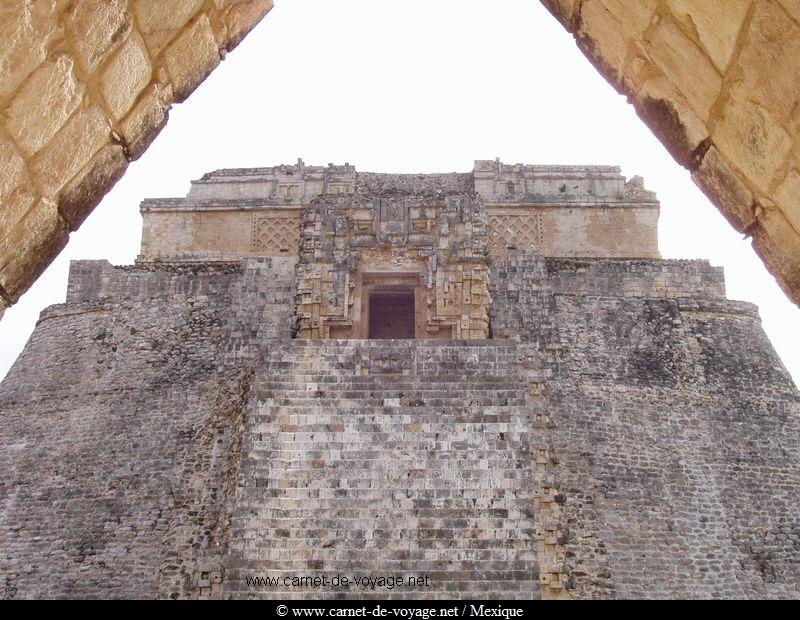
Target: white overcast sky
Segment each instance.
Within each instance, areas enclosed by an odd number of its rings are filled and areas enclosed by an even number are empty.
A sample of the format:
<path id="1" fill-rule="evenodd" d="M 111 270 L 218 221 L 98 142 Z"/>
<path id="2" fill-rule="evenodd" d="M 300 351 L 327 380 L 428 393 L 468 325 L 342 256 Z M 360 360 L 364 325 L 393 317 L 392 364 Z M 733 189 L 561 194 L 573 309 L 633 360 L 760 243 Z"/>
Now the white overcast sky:
<path id="1" fill-rule="evenodd" d="M 757 303 L 768 335 L 796 382 L 800 382 L 800 310 L 788 301 L 745 240 L 731 228 L 632 111 L 632 107 L 607 84 L 580 53 L 571 38 L 536 0 L 276 0 L 275 8 L 184 104 L 176 106 L 164 131 L 99 206 L 33 288 L 0 320 L 0 377 L 5 375 L 27 340 L 43 307 L 64 301 L 70 259 L 107 259 L 116 264 L 131 264 L 139 251 L 141 219 L 137 209 L 142 198 L 184 196 L 191 180 L 217 168 L 262 166 L 296 162 L 300 156 L 309 164 L 351 163 L 364 172 L 469 172 L 475 159 L 501 158 L 506 163 L 621 165 L 625 176 L 642 175 L 661 200 L 660 245 L 664 258 L 704 258 L 726 269 L 728 297 Z"/>

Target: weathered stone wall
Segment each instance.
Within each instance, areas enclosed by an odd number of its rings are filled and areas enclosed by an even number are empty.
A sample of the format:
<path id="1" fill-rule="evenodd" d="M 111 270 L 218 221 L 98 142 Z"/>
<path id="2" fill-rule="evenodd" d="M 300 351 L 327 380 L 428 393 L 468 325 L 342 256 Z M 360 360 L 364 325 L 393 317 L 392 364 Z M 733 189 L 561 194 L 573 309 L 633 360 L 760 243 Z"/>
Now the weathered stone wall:
<path id="1" fill-rule="evenodd" d="M 234 265 L 173 265 L 114 268 L 105 261 L 73 262 L 67 304 L 45 309 L 32 337 L 0 388 L 0 571 L 3 597 L 193 597 L 209 595 L 220 588 L 222 557 L 228 545 L 233 494 L 237 483 L 242 432 L 251 379 L 260 344 L 274 337 L 288 337 L 292 326 L 294 259 L 261 259 Z"/>
<path id="2" fill-rule="evenodd" d="M 162 264 L 155 266 L 144 265 L 128 266 L 113 266 L 106 260 L 84 260 L 71 262 L 67 292 L 66 303 L 77 303 L 108 298 L 116 301 L 144 299 L 177 295 L 225 295 L 229 292 L 234 282 L 242 272 L 241 264 L 176 265 Z"/>
<path id="3" fill-rule="evenodd" d="M 144 224 L 140 262 L 150 262 L 162 260 L 173 262 L 219 261 L 224 262 L 237 261 L 245 257 L 282 256 L 297 256 L 300 237 L 300 210 L 295 208 L 247 208 L 247 205 L 240 204 L 231 209 L 212 207 L 198 211 L 179 211 L 149 207 L 143 218 Z"/>
<path id="4" fill-rule="evenodd" d="M 800 303 L 800 89 L 800 3 L 796 0 L 727 0 L 718 3 L 701 0 L 645 0 L 634 2 L 615 0 L 541 0 L 574 36 L 579 47 L 600 71 L 619 91 L 627 95 L 639 114 L 679 163 L 691 170 L 696 183 L 717 206 L 735 228 L 753 238 L 753 246 L 791 298 Z"/>
<path id="5" fill-rule="evenodd" d="M 491 205 L 487 207 L 489 232 L 488 237 L 490 254 L 496 259 L 503 259 L 508 251 L 532 249 L 543 255 L 556 257 L 579 256 L 591 257 L 658 258 L 657 224 L 659 216 L 658 205 L 638 205 L 606 203 L 602 204 L 576 204 L 532 204 L 499 206 Z"/>
<path id="6" fill-rule="evenodd" d="M 218 367 L 222 372 L 227 366 L 245 364 L 257 360 L 260 343 L 267 339 L 291 337 L 295 323 L 294 312 L 296 257 L 268 257 L 243 260 L 237 264 L 203 263 L 142 263 L 131 266 L 113 266 L 105 260 L 72 261 L 67 294 L 67 304 L 80 304 L 84 302 L 100 302 L 108 304 L 135 303 L 137 300 L 178 297 L 211 299 L 224 310 L 223 338 L 225 345 L 219 352 Z"/>
<path id="7" fill-rule="evenodd" d="M 597 259 L 552 259 L 546 261 L 549 287 L 556 294 L 587 295 L 625 297 L 725 299 L 725 282 L 722 268 L 712 266 L 706 261 L 673 260 Z"/>
<path id="8" fill-rule="evenodd" d="M 461 186 L 456 176 L 371 175 L 357 193 L 316 195 L 305 214 L 302 253 L 313 261 L 349 269 L 356 258 L 368 267 L 403 270 L 408 250 L 437 252 L 430 280 L 438 288 L 449 267 L 471 258 L 488 271 L 491 338 L 480 342 L 325 340 L 291 340 L 299 326 L 295 299 L 346 308 L 349 285 L 314 292 L 297 256 L 247 257 L 240 261 L 178 262 L 147 260 L 121 268 L 104 261 L 73 262 L 66 303 L 45 310 L 27 347 L 0 387 L 0 567 L 4 597 L 295 597 L 313 592 L 263 579 L 330 574 L 429 576 L 426 584 L 389 592 L 351 587 L 312 591 L 318 596 L 409 597 L 798 597 L 800 396 L 766 338 L 753 305 L 725 300 L 722 271 L 703 261 L 666 261 L 653 258 L 544 258 L 534 245 L 486 260 L 486 217 L 476 192 L 446 193 Z M 503 183 L 534 180 L 532 197 L 558 191 L 566 170 L 495 166 L 486 173 Z M 615 192 L 622 182 L 614 169 L 602 170 L 579 191 Z M 631 203 L 650 200 L 634 183 Z"/>
<path id="9" fill-rule="evenodd" d="M 429 585 L 374 592 L 350 585 L 349 594 L 367 597 L 439 596 L 566 597 L 798 597 L 800 397 L 765 336 L 752 305 L 724 300 L 721 272 L 700 261 L 550 259 L 517 251 L 493 265 L 491 320 L 494 339 L 479 342 L 290 340 L 296 258 L 248 259 L 236 265 L 143 264 L 119 269 L 101 260 L 73 263 L 68 303 L 46 310 L 22 355 L 0 387 L 0 565 L 4 597 L 291 597 L 311 592 L 250 579 L 339 573 L 355 577 L 386 571 L 429 578 Z"/>
<path id="10" fill-rule="evenodd" d="M 800 433 L 800 395 L 768 342 L 753 305 L 723 299 L 719 272 L 699 262 L 546 260 L 532 255 L 516 254 L 493 270 L 493 326 L 496 336 L 520 337 L 519 356 L 529 371 L 533 401 L 533 445 L 537 452 L 537 535 L 543 595 L 583 598 L 798 597 L 798 552 L 800 480 L 796 466 Z M 664 274 L 679 287 L 654 287 L 652 280 Z M 584 278 L 602 283 L 582 291 L 576 284 Z"/>
<path id="11" fill-rule="evenodd" d="M 763 332 L 754 307 L 737 302 L 700 300 L 664 300 L 556 295 L 555 308 L 559 330 L 559 370 L 547 388 L 553 420 L 553 451 L 556 485 L 563 498 L 561 532 L 565 554 L 564 569 L 577 597 L 658 598 L 797 598 L 800 483 L 797 473 L 800 431 L 800 398 Z"/>
<path id="12" fill-rule="evenodd" d="M 0 305 L 14 303 L 65 245 L 70 231 L 74 231 L 125 171 L 129 161 L 139 158 L 165 124 L 170 105 L 184 100 L 272 7 L 272 0 L 121 0 L 64 2 L 39 0 L 3 2 L 0 12 L 0 228 Z"/>
<path id="13" fill-rule="evenodd" d="M 0 436 L 2 440 L 0 486 L 0 569 L 3 597 L 157 597 L 191 596 L 199 568 L 226 545 L 230 518 L 229 501 L 239 462 L 228 457 L 236 453 L 242 414 L 242 399 L 248 388 L 244 370 L 216 373 L 224 317 L 213 297 L 173 297 L 117 304 L 89 301 L 46 310 L 30 342 L 2 385 L 0 396 Z"/>
<path id="14" fill-rule="evenodd" d="M 275 256 L 297 256 L 300 242 L 300 212 L 314 201 L 329 196 L 395 195 L 478 194 L 488 211 L 488 249 L 493 258 L 503 258 L 508 249 L 532 248 L 548 256 L 659 257 L 657 231 L 659 204 L 654 193 L 646 190 L 640 176 L 626 180 L 615 166 L 566 166 L 508 165 L 498 161 L 476 161 L 472 173 L 396 174 L 357 172 L 353 165 L 308 166 L 300 159 L 297 164 L 263 168 L 218 170 L 195 180 L 186 198 L 149 199 L 142 202 L 143 230 L 140 262 L 237 261 L 244 257 Z"/>
<path id="15" fill-rule="evenodd" d="M 272 0 L 178 0 L 169 6 L 154 0 L 89 0 L 73 3 L 38 0 L 4 4 L 0 12 L 0 201 L 0 314 L 24 292 L 65 244 L 69 236 L 126 169 L 128 161 L 139 157 L 166 122 L 169 106 L 186 98 L 219 62 L 272 7 Z M 754 247 L 791 298 L 800 301 L 800 147 L 798 143 L 799 96 L 795 85 L 800 74 L 800 5 L 797 0 L 730 0 L 720 4 L 696 0 L 645 0 L 631 4 L 616 0 L 541 0 L 577 39 L 580 48 L 615 87 L 629 96 L 639 114 L 736 229 L 752 237 Z M 514 193 L 519 188 L 511 180 L 504 185 Z"/>

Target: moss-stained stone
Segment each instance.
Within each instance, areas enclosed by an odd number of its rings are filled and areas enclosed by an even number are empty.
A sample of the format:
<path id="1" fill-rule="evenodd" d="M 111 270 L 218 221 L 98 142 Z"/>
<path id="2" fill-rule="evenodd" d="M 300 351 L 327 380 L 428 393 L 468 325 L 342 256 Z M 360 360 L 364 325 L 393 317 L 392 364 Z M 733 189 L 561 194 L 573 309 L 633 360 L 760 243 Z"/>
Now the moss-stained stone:
<path id="1" fill-rule="evenodd" d="M 175 41 L 171 44 L 165 53 L 165 60 L 173 88 L 175 102 L 181 102 L 207 77 L 220 62 L 220 54 L 207 17 L 202 15 Z"/>
<path id="2" fill-rule="evenodd" d="M 110 144 L 100 150 L 75 177 L 73 181 L 61 191 L 58 202 L 59 211 L 66 222 L 70 231 L 76 230 L 99 202 L 100 198 L 106 194 L 122 176 L 127 168 L 129 163 L 122 145 Z"/>
<path id="3" fill-rule="evenodd" d="M 714 146 L 713 147 L 708 150 L 699 166 L 693 173 L 692 177 L 695 182 L 716 205 L 734 228 L 743 233 L 754 221 L 752 194 L 735 173 L 731 170 L 729 165 Z"/>
<path id="4" fill-rule="evenodd" d="M 22 293 L 28 288 L 33 280 L 27 276 L 31 271 L 37 277 L 63 248 L 68 240 L 67 228 L 54 203 L 41 198 L 28 212 L 22 220 L 0 243 L 0 285 L 12 302 L 17 300 Z"/>

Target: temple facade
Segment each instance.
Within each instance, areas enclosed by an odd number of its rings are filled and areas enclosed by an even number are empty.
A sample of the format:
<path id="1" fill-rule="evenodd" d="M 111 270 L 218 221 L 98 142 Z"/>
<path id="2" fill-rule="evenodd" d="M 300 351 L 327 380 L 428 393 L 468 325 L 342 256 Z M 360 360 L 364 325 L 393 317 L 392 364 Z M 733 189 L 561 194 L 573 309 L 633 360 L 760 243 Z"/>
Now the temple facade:
<path id="1" fill-rule="evenodd" d="M 472 173 L 413 175 L 358 173 L 353 166 L 307 166 L 300 160 L 295 166 L 215 171 L 194 182 L 186 199 L 146 200 L 141 208 L 145 226 L 139 263 L 237 263 L 247 257 L 274 257 L 296 261 L 296 336 L 302 338 L 382 338 L 485 339 L 491 336 L 489 319 L 491 263 L 503 260 L 510 251 L 522 250 L 552 257 L 658 258 L 657 230 L 658 204 L 653 193 L 644 189 L 641 177 L 626 181 L 618 168 L 607 166 L 508 166 L 496 161 L 477 161 Z"/>

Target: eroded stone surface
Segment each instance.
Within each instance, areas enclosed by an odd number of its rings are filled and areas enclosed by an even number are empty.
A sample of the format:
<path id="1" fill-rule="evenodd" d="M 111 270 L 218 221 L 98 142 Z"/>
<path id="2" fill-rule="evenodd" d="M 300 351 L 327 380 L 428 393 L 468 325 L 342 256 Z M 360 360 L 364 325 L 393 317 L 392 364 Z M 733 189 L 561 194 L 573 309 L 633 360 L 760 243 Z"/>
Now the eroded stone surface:
<path id="1" fill-rule="evenodd" d="M 83 70 L 88 73 L 94 72 L 114 47 L 124 40 L 133 27 L 133 19 L 126 0 L 84 0 L 72 4 L 67 10 L 65 19 L 66 29 L 77 58 Z"/>
<path id="2" fill-rule="evenodd" d="M 2 203 L 9 194 L 24 182 L 25 164 L 11 140 L 0 129 L 0 203 Z"/>
<path id="3" fill-rule="evenodd" d="M 77 79 L 73 71 L 74 62 L 68 55 L 59 55 L 45 63 L 31 75 L 8 106 L 6 126 L 12 137 L 30 154 L 36 153 L 56 134 L 80 103 L 84 92 L 84 87 Z"/>
<path id="4" fill-rule="evenodd" d="M 50 0 L 27 0 L 23 2 L 4 2 L 0 8 L 0 183 L 0 219 L 12 229 L 3 230 L 3 236 L 25 232 L 21 196 L 32 194 L 56 204 L 74 230 L 125 170 L 120 153 L 129 161 L 140 157 L 164 125 L 176 92 L 182 101 L 220 61 L 220 50 L 231 50 L 272 7 L 272 0 L 235 0 L 166 2 L 149 0 L 81 0 L 75 3 Z M 41 271 L 41 257 L 54 257 L 52 248 L 63 246 L 60 228 L 50 228 L 54 238 L 30 238 L 30 248 L 10 255 L 0 255 L 0 262 L 13 272 L 21 292 L 28 288 Z M 42 244 L 37 253 L 35 243 Z"/>
<path id="5" fill-rule="evenodd" d="M 66 244 L 68 235 L 65 223 L 59 214 L 55 204 L 45 199 L 38 199 L 19 222 L 4 238 L 0 244 L 0 285 L 11 302 L 16 301 L 28 286 L 28 270 L 33 271 L 37 277 L 63 248 Z"/>
<path id="6" fill-rule="evenodd" d="M 696 181 L 733 225 L 742 230 L 750 225 L 746 196 L 752 196 L 751 202 L 778 201 L 776 191 L 791 168 L 796 166 L 796 144 L 800 127 L 800 78 L 799 40 L 800 6 L 796 0 L 734 0 L 716 3 L 693 0 L 668 0 L 658 3 L 622 3 L 617 0 L 541 0 L 557 19 L 575 36 L 578 46 L 618 90 L 628 95 L 640 115 L 677 161 L 691 170 Z M 781 243 L 763 237 L 783 228 L 767 222 L 759 228 L 761 238 L 754 245 L 787 294 L 799 304 L 795 250 L 798 241 L 781 233 Z M 786 221 L 797 222 L 798 203 L 788 206 L 782 201 Z M 704 161 L 706 152 L 714 154 Z"/>
<path id="7" fill-rule="evenodd" d="M 0 66 L 0 100 L 6 99 L 25 79 L 33 71 L 46 59 L 48 42 L 58 33 L 57 18 L 54 0 L 35 0 L 31 2 L 5 2 L 0 8 Z"/>
<path id="8" fill-rule="evenodd" d="M 101 79 L 103 95 L 111 113 L 115 119 L 122 118 L 130 109 L 141 91 L 150 82 L 152 69 L 143 40 L 137 34 L 129 37 L 106 67 Z"/>
<path id="9" fill-rule="evenodd" d="M 187 198 L 144 202 L 143 253 L 135 265 L 114 267 L 104 260 L 72 262 L 66 303 L 45 309 L 23 353 L 0 386 L 0 571 L 3 597 L 317 598 L 796 598 L 800 484 L 800 396 L 764 334 L 755 306 L 726 299 L 723 272 L 704 261 L 660 260 L 652 244 L 658 204 L 639 176 L 626 181 L 615 167 L 512 166 L 480 160 L 471 174 L 406 175 L 359 173 L 351 166 L 285 166 L 215 171 L 194 182 Z M 435 290 L 419 306 L 423 331 L 406 340 L 353 331 L 358 314 L 344 309 L 368 302 L 369 293 L 424 285 L 429 276 Z M 761 205 L 755 239 L 782 239 L 788 225 L 776 205 Z M 633 226 L 642 215 L 638 257 L 615 256 L 614 227 Z M 282 578 L 335 576 L 347 576 L 349 584 L 325 587 L 292 586 Z M 120 160 L 118 147 L 100 152 L 86 178 L 100 178 Z M 392 590 L 363 588 L 354 579 L 389 574 L 405 579 Z M 558 229 L 584 229 L 570 251 Z M 722 194 L 739 197 L 729 180 L 710 177 Z M 0 264 L 0 295 L 6 295 L 7 273 Z M 246 227 L 225 215 L 244 211 Z M 548 208 L 556 227 L 537 220 Z M 441 321 L 456 307 L 458 323 Z M 384 305 L 380 318 L 392 320 L 392 308 Z M 46 213 L 57 223 L 55 204 Z M 463 286 L 467 269 L 474 286 Z"/>

